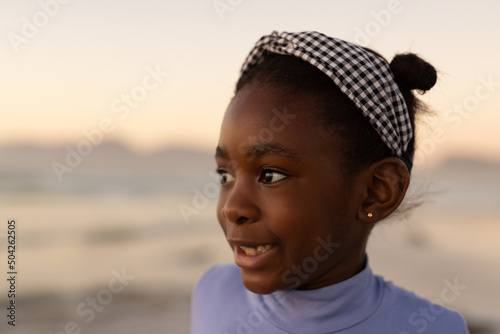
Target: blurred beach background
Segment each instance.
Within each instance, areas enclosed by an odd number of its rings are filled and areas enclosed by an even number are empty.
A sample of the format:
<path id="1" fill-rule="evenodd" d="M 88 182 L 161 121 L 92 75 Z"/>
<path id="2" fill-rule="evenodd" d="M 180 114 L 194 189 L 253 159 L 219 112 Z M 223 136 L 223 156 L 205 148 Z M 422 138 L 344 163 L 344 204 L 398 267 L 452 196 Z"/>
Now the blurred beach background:
<path id="1" fill-rule="evenodd" d="M 418 151 L 406 206 L 422 201 L 422 206 L 399 214 L 375 227 L 367 250 L 374 272 L 412 291 L 464 314 L 473 333 L 500 334 L 500 136 L 498 132 L 500 96 L 500 39 L 495 37 L 500 28 L 499 2 L 405 1 L 254 1 L 234 0 L 177 2 L 156 0 L 119 2 L 29 0 L 0 2 L 0 84 L 2 106 L 0 110 L 0 269 L 0 333 L 69 333 L 78 329 L 83 333 L 189 333 L 190 292 L 203 272 L 216 263 L 232 261 L 232 255 L 214 217 L 217 192 L 213 154 L 223 113 L 228 103 L 243 59 L 260 36 L 275 30 L 315 30 L 373 48 L 390 59 L 397 52 L 412 51 L 420 54 L 441 71 L 437 86 L 422 97 L 436 113 L 422 120 L 418 138 Z M 17 221 L 17 327 L 7 326 L 7 220 Z M 122 282 L 121 291 L 111 292 L 110 283 Z M 450 295 L 450 284 L 461 287 Z"/>

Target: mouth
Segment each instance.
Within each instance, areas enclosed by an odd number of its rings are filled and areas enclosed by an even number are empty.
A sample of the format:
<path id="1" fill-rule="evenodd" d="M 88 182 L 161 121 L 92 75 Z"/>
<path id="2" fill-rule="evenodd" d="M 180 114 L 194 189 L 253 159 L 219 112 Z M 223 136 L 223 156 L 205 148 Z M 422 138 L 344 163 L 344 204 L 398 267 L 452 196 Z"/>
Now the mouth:
<path id="1" fill-rule="evenodd" d="M 256 256 L 266 252 L 270 250 L 276 246 L 269 244 L 265 245 L 259 245 L 255 247 L 245 246 L 235 246 L 238 247 L 245 255 L 252 256 Z"/>
<path id="2" fill-rule="evenodd" d="M 260 244 L 244 242 L 238 243 L 231 243 L 234 251 L 234 256 L 235 262 L 240 268 L 250 270 L 260 270 L 272 267 L 276 265 L 278 250 L 277 244 L 267 243 Z"/>

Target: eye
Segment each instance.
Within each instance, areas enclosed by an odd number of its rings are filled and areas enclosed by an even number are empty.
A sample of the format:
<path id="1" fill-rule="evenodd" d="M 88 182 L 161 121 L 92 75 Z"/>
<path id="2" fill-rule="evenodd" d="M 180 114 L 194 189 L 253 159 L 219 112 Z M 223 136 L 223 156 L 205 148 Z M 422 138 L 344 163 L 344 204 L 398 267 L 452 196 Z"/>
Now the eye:
<path id="1" fill-rule="evenodd" d="M 220 183 L 221 185 L 234 181 L 234 177 L 228 172 L 222 169 L 217 169 L 216 171 L 220 176 Z"/>
<path id="2" fill-rule="evenodd" d="M 287 175 L 272 169 L 263 169 L 259 178 L 259 182 L 260 181 L 266 184 L 271 184 L 279 181 L 287 177 Z"/>

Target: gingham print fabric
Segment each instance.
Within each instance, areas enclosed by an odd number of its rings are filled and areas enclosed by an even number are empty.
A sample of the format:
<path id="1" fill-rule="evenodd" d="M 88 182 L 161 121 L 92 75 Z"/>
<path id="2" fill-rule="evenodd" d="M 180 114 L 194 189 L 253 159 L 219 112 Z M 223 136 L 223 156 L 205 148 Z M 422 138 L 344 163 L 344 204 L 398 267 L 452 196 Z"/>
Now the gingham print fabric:
<path id="1" fill-rule="evenodd" d="M 348 96 L 362 112 L 387 145 L 396 156 L 402 157 L 413 135 L 412 127 L 406 105 L 399 89 L 394 80 L 393 75 L 386 61 L 354 44 L 316 32 L 303 32 L 293 33 L 276 31 L 269 35 L 263 36 L 256 44 L 246 59 L 241 70 L 241 76 L 253 66 L 257 64 L 265 51 L 298 57 L 316 67 L 329 76 L 342 92 Z"/>

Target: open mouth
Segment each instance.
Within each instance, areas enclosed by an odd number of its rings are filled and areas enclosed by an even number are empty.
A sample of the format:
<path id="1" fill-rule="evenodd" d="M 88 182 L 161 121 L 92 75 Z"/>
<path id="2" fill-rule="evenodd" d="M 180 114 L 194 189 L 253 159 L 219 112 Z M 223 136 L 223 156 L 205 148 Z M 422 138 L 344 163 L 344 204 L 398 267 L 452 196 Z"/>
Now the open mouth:
<path id="1" fill-rule="evenodd" d="M 240 268 L 248 270 L 260 270 L 271 267 L 279 260 L 278 253 L 278 245 L 273 243 L 268 243 L 258 244 L 251 242 L 238 241 L 240 242 L 232 242 L 234 253 L 235 262 Z"/>
<path id="2" fill-rule="evenodd" d="M 244 254 L 251 256 L 255 256 L 266 252 L 273 248 L 274 246 L 275 245 L 261 245 L 254 247 L 244 246 L 240 246 L 238 247 L 242 250 Z"/>

